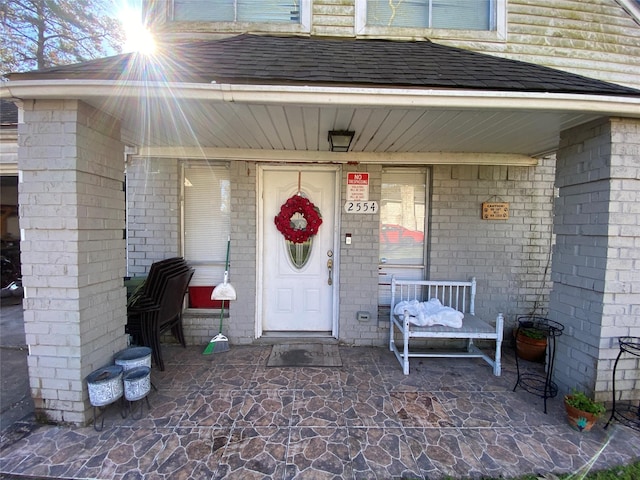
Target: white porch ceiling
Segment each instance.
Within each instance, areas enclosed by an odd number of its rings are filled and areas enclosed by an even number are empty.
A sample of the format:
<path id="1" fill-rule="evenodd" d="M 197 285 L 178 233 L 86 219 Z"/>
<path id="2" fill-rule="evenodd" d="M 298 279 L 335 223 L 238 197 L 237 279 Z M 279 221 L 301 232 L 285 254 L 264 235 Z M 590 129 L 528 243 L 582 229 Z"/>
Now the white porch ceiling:
<path id="1" fill-rule="evenodd" d="M 395 153 L 406 152 L 467 152 L 533 155 L 557 149 L 560 131 L 595 119 L 598 115 L 569 112 L 488 111 L 480 109 L 419 108 L 279 105 L 254 103 L 244 104 L 189 101 L 166 105 L 133 105 L 111 113 L 122 119 L 128 141 L 140 146 L 313 151 L 329 151 L 327 136 L 329 130 L 354 130 L 355 134 L 350 151 Z"/>
<path id="2" fill-rule="evenodd" d="M 296 152 L 297 158 L 330 162 L 337 154 L 329 154 L 328 130 L 354 130 L 355 136 L 350 151 L 341 157 L 341 161 L 349 161 L 351 155 L 355 161 L 403 161 L 409 156 L 415 161 L 429 154 L 471 154 L 476 163 L 492 163 L 481 160 L 482 155 L 494 156 L 501 162 L 500 156 L 509 155 L 529 158 L 558 149 L 560 131 L 606 116 L 640 117 L 640 99 L 590 95 L 445 90 L 239 85 L 217 84 L 173 84 L 78 80 L 53 80 L 44 85 L 36 81 L 9 82 L 1 86 L 3 97 L 23 99 L 79 99 L 121 120 L 123 141 L 146 153 L 209 157 L 232 152 L 227 158 L 244 158 L 291 159 L 290 152 Z"/>

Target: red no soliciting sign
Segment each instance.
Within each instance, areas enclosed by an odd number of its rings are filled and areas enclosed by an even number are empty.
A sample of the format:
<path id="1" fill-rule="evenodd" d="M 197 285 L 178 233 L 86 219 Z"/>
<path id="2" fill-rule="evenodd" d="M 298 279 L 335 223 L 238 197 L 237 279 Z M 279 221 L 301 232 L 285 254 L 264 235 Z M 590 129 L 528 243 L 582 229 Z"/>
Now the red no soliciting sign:
<path id="1" fill-rule="evenodd" d="M 346 193 L 348 201 L 368 201 L 369 193 L 369 173 L 353 172 L 347 172 L 347 189 Z"/>

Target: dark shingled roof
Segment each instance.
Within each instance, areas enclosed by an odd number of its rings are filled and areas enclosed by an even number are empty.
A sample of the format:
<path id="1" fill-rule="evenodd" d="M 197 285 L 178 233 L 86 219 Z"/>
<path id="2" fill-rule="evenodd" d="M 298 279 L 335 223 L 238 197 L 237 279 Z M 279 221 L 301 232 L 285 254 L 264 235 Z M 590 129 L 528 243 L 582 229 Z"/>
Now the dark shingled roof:
<path id="1" fill-rule="evenodd" d="M 97 79 L 162 80 L 183 82 L 290 85 L 315 85 L 453 89 L 639 96 L 640 91 L 574 74 L 533 64 L 511 60 L 437 44 L 429 41 L 352 40 L 326 39 L 314 37 L 284 37 L 244 34 L 238 36 L 215 40 L 184 43 L 167 46 L 166 51 L 144 66 L 136 58 L 135 54 L 127 54 L 44 70 L 10 75 L 10 79 Z"/>

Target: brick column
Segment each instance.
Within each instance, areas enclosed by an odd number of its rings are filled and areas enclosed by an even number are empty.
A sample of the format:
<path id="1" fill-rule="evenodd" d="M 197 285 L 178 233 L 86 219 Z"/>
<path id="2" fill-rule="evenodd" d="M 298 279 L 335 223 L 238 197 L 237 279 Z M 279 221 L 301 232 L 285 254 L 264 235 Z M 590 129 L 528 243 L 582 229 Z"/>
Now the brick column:
<path id="1" fill-rule="evenodd" d="M 595 394 L 599 400 L 611 400 L 611 383 L 613 362 L 618 352 L 618 336 L 640 336 L 640 279 L 638 275 L 640 252 L 640 145 L 640 122 L 636 119 L 607 119 L 562 132 L 557 164 L 556 182 L 559 190 L 555 221 L 556 240 L 552 268 L 553 289 L 549 309 L 551 318 L 565 325 L 564 334 L 558 341 L 555 377 L 561 389 L 566 391 L 573 387 Z M 640 380 L 638 376 L 638 361 L 629 360 L 619 364 L 616 388 L 625 399 L 640 395 Z"/>
<path id="2" fill-rule="evenodd" d="M 125 271 L 125 242 L 123 238 L 125 205 L 123 186 L 124 161 L 119 122 L 80 101 L 38 101 L 24 102 L 24 123 L 19 126 L 18 166 L 20 173 L 19 193 L 23 284 L 25 288 L 24 313 L 26 339 L 30 352 L 28 359 L 31 392 L 38 416 L 49 421 L 82 425 L 92 418 L 85 377 L 95 369 L 112 362 L 113 354 L 127 346 L 124 328 L 126 320 L 126 292 L 123 286 Z"/>
<path id="3" fill-rule="evenodd" d="M 231 342 L 238 344 L 251 344 L 256 335 L 256 274 L 256 263 L 257 253 L 256 246 L 257 224 L 256 218 L 257 212 L 257 166 L 255 162 L 233 161 L 230 165 L 231 238 L 230 259 L 230 267 L 231 283 L 236 286 L 238 295 L 237 301 L 232 301 L 229 310 L 230 318 L 225 320 Z M 212 324 L 216 325 L 218 318 L 214 316 Z"/>

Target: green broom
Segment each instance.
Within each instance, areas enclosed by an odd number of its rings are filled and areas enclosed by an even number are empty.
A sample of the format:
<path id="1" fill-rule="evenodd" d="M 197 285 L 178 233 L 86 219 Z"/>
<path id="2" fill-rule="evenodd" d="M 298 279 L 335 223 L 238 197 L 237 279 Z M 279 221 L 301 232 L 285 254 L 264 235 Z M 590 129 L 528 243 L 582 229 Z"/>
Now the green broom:
<path id="1" fill-rule="evenodd" d="M 207 354 L 226 352 L 230 350 L 228 338 L 222 334 L 223 319 L 224 313 L 224 308 L 225 302 L 223 299 L 220 316 L 220 320 L 219 333 L 214 337 L 213 337 L 205 348 L 203 352 L 204 355 L 209 355 Z"/>
<path id="2" fill-rule="evenodd" d="M 204 355 L 229 351 L 229 342 L 227 337 L 222 334 L 223 321 L 225 304 L 225 300 L 236 300 L 236 293 L 235 289 L 228 281 L 230 242 L 230 237 L 228 237 L 224 278 L 223 283 L 216 286 L 212 292 L 211 297 L 212 300 L 222 300 L 222 304 L 220 316 L 220 320 L 219 333 L 214 337 L 210 341 L 203 352 Z"/>

